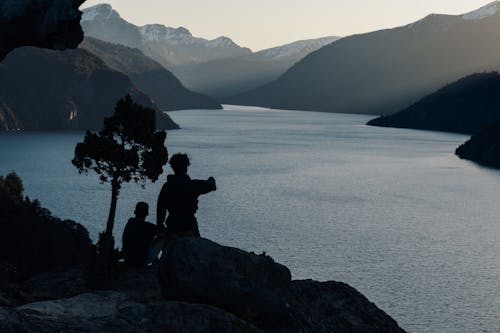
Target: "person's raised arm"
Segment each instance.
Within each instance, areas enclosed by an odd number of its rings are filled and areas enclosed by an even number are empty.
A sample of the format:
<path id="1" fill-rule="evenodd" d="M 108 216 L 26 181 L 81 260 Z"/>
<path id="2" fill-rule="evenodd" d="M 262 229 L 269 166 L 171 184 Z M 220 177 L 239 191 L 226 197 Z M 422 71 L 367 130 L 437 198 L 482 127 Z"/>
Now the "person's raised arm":
<path id="1" fill-rule="evenodd" d="M 216 182 L 214 178 L 210 177 L 206 180 L 192 180 L 192 185 L 196 193 L 199 195 L 205 194 L 214 191 L 216 191 Z"/>

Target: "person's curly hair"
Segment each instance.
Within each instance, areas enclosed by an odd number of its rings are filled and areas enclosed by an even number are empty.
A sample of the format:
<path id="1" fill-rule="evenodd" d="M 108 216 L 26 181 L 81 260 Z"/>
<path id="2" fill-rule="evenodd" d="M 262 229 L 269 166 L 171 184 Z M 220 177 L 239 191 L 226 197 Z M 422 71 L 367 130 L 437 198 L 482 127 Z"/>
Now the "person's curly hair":
<path id="1" fill-rule="evenodd" d="M 178 153 L 173 155 L 170 159 L 169 163 L 175 174 L 178 174 L 187 173 L 187 170 L 190 164 L 190 160 L 187 154 L 179 153 Z"/>

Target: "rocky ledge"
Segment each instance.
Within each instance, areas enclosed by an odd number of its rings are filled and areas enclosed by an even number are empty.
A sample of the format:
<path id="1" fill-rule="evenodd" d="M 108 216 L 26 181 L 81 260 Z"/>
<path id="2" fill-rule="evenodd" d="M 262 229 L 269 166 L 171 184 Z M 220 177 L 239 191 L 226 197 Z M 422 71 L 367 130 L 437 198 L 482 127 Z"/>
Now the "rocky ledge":
<path id="1" fill-rule="evenodd" d="M 26 46 L 33 46 L 61 50 L 69 48 L 76 48 L 83 39 L 83 32 L 80 25 L 81 13 L 78 8 L 85 0 L 2 0 L 0 3 L 0 62 L 11 51 L 17 47 Z"/>
<path id="2" fill-rule="evenodd" d="M 215 332 L 323 333 L 330 332 L 383 333 L 404 332 L 394 320 L 354 289 L 341 282 L 292 281 L 290 271 L 284 266 L 274 262 L 270 257 L 246 252 L 239 249 L 223 246 L 205 239 L 183 238 L 174 242 L 168 252 L 158 264 L 147 268 L 131 268 L 119 263 L 114 270 L 115 281 L 112 290 L 96 291 L 89 289 L 86 283 L 86 270 L 82 267 L 66 268 L 36 276 L 26 281 L 9 285 L 10 293 L 0 293 L 0 331 L 5 333 L 24 332 Z"/>

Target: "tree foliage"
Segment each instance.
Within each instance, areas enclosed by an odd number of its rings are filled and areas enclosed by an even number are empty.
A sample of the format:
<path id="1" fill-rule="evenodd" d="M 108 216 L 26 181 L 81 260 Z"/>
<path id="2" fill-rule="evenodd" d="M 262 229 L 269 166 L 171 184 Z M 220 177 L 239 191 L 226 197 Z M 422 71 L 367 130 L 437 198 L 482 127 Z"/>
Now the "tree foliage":
<path id="1" fill-rule="evenodd" d="M 104 119 L 104 127 L 98 134 L 87 131 L 83 141 L 77 144 L 72 162 L 82 175 L 92 171 L 98 175 L 101 183 L 111 183 L 111 202 L 108 219 L 104 236 L 104 244 L 103 255 L 105 263 L 110 264 L 113 247 L 113 238 L 112 234 L 119 192 L 123 183 L 135 182 L 144 187 L 147 180 L 155 182 L 163 172 L 163 166 L 168 162 L 168 153 L 165 143 L 166 131 L 156 131 L 155 124 L 156 111 L 135 103 L 129 95 L 117 102 L 113 116 Z"/>
<path id="2" fill-rule="evenodd" d="M 0 175 L 0 193 L 18 201 L 22 201 L 23 197 L 24 187 L 21 179 L 15 172 L 11 172 L 4 177 Z"/>
<path id="3" fill-rule="evenodd" d="M 166 131 L 155 131 L 155 110 L 136 104 L 129 95 L 117 102 L 114 114 L 104 120 L 104 127 L 98 134 L 87 131 L 83 142 L 77 144 L 74 158 L 72 162 L 81 173 L 95 172 L 99 175 L 101 182 L 113 182 L 120 188 L 122 183 L 135 182 L 143 185 L 147 180 L 156 181 L 163 172 L 163 166 L 168 162 L 168 153 L 165 145 Z"/>

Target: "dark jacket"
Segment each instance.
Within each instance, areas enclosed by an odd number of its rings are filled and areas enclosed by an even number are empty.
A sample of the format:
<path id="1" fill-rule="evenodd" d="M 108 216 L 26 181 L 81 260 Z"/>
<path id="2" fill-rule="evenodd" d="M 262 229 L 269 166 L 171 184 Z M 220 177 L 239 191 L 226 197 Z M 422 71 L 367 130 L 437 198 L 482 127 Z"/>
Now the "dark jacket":
<path id="1" fill-rule="evenodd" d="M 149 256 L 149 248 L 154 238 L 158 232 L 158 227 L 151 223 L 135 218 L 130 218 L 124 230 L 122 238 L 122 248 L 125 255 L 125 259 L 128 264 L 136 266 L 142 266 L 146 264 Z"/>
<path id="2" fill-rule="evenodd" d="M 198 196 L 217 190 L 213 178 L 208 180 L 193 180 L 187 175 L 169 175 L 166 182 L 162 188 L 158 199 L 157 208 L 157 224 L 162 227 L 164 222 L 169 232 L 186 232 L 197 231 L 198 227 L 195 215 L 198 208 Z M 168 216 L 165 222 L 165 220 L 167 210 Z"/>

